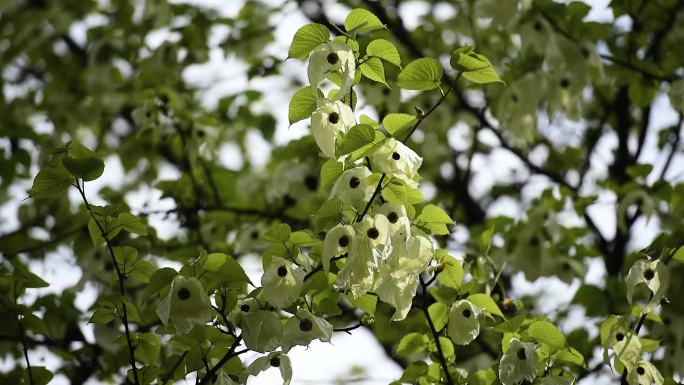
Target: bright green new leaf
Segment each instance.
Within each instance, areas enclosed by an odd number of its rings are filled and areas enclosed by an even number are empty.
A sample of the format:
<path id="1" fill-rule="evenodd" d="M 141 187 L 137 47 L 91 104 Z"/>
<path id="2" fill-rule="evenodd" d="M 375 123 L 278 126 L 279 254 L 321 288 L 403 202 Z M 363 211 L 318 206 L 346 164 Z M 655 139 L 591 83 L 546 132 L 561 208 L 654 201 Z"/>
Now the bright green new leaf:
<path id="1" fill-rule="evenodd" d="M 295 34 L 291 43 L 288 54 L 288 58 L 306 59 L 309 55 L 311 51 L 321 44 L 327 42 L 330 36 L 329 30 L 323 25 L 315 23 L 311 23 L 300 28 Z"/>
<path id="2" fill-rule="evenodd" d="M 136 358 L 146 364 L 151 365 L 158 362 L 161 348 L 160 343 L 160 339 L 157 334 L 150 332 L 137 334 L 138 342 L 137 347 L 135 352 Z"/>
<path id="3" fill-rule="evenodd" d="M 140 235 L 147 235 L 147 225 L 142 222 L 139 218 L 129 213 L 125 212 L 118 215 L 117 220 L 118 225 L 122 226 L 123 230 L 124 230 L 130 233 L 134 233 Z"/>
<path id="4" fill-rule="evenodd" d="M 384 68 L 382 62 L 378 57 L 372 57 L 360 64 L 360 69 L 363 75 L 372 80 L 383 84 L 388 87 L 390 86 L 385 82 L 385 77 Z"/>
<path id="5" fill-rule="evenodd" d="M 91 181 L 96 179 L 101 176 L 104 170 L 104 162 L 96 157 L 80 158 L 75 158 L 68 156 L 63 158 L 62 162 L 65 168 L 70 172 L 73 177 L 82 179 L 86 181 Z"/>
<path id="6" fill-rule="evenodd" d="M 448 312 L 448 307 L 444 303 L 440 302 L 436 302 L 428 307 L 428 312 L 432 320 L 436 330 L 441 331 L 448 322 L 449 317 Z"/>
<path id="7" fill-rule="evenodd" d="M 289 225 L 284 223 L 280 223 L 278 224 L 274 224 L 267 232 L 262 235 L 262 239 L 266 241 L 275 242 L 281 242 L 283 243 L 288 241 L 290 237 L 291 233 L 291 229 Z"/>
<path id="8" fill-rule="evenodd" d="M 399 53 L 397 49 L 392 43 L 387 40 L 383 39 L 376 39 L 369 43 L 366 49 L 366 54 L 371 57 L 379 58 L 395 65 L 401 68 L 401 59 Z"/>
<path id="9" fill-rule="evenodd" d="M 310 87 L 307 86 L 298 90 L 292 97 L 289 103 L 288 114 L 289 123 L 292 124 L 299 121 L 310 118 L 312 114 L 317 108 L 317 101 L 312 92 Z M 322 99 L 323 95 L 322 92 L 318 90 L 319 95 Z"/>
<path id="10" fill-rule="evenodd" d="M 558 349 L 565 347 L 566 343 L 566 338 L 555 325 L 547 321 L 541 320 L 531 324 L 528 329 L 528 335 L 540 342 L 547 344 L 552 347 Z"/>
<path id="11" fill-rule="evenodd" d="M 400 113 L 391 113 L 384 117 L 382 121 L 382 124 L 386 131 L 392 135 L 399 138 L 404 138 L 402 137 L 406 135 L 397 135 L 406 131 L 413 126 L 416 120 L 416 116 L 408 114 Z"/>
<path id="12" fill-rule="evenodd" d="M 397 84 L 404 89 L 417 90 L 430 90 L 439 87 L 440 82 L 443 74 L 443 68 L 438 60 L 431 58 L 423 58 L 412 61 L 404 68 L 398 76 L 397 80 Z"/>
<path id="13" fill-rule="evenodd" d="M 424 334 L 413 332 L 406 335 L 402 338 L 397 346 L 396 355 L 400 357 L 408 357 L 416 353 L 424 351 L 426 349 L 428 342 L 428 338 Z"/>
<path id="14" fill-rule="evenodd" d="M 347 154 L 373 142 L 375 138 L 375 130 L 371 126 L 363 124 L 357 124 L 351 128 L 345 137 L 342 146 L 340 150 L 340 154 Z"/>
<path id="15" fill-rule="evenodd" d="M 353 32 L 361 33 L 370 32 L 379 29 L 385 28 L 381 21 L 374 14 L 367 10 L 359 8 L 356 8 L 347 15 L 344 24 L 346 32 Z"/>
<path id="16" fill-rule="evenodd" d="M 478 306 L 489 313 L 493 315 L 497 315 L 503 318 L 505 318 L 503 314 L 500 309 L 494 301 L 489 295 L 483 293 L 471 294 L 467 299 L 474 304 Z"/>
<path id="17" fill-rule="evenodd" d="M 475 83 L 482 84 L 497 82 L 505 83 L 496 72 L 491 63 L 485 56 L 474 52 L 471 46 L 465 46 L 453 52 L 450 62 L 452 68 L 462 72 L 463 76 L 467 79 Z"/>

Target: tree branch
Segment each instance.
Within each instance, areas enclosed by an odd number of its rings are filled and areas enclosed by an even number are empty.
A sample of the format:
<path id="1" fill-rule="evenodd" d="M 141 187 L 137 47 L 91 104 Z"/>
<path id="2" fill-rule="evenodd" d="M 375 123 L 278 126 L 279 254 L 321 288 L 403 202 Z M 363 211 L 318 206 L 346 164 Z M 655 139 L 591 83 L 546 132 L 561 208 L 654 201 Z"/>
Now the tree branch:
<path id="1" fill-rule="evenodd" d="M 125 293 L 124 282 L 126 278 L 124 274 L 120 271 L 119 265 L 116 259 L 112 244 L 106 232 L 96 217 L 86 197 L 83 187 L 79 184 L 79 180 L 77 178 L 75 186 L 80 194 L 88 212 L 98 228 L 102 237 L 104 239 L 108 249 L 117 274 L 119 284 L 120 294 L 124 299 Z M 126 302 L 122 300 L 122 322 L 124 325 L 126 338 L 128 347 L 130 364 L 133 372 L 134 380 L 135 385 L 140 385 L 135 359 L 134 348 L 131 337 L 129 328 L 128 317 Z M 83 185 L 86 184 L 84 180 Z"/>
<path id="2" fill-rule="evenodd" d="M 446 379 L 446 383 L 449 385 L 453 385 L 454 383 L 452 379 L 449 371 L 447 362 L 443 352 L 439 338 L 439 334 L 435 327 L 428 310 L 425 302 L 421 308 L 426 319 L 436 345 L 437 353 L 438 358 Z M 419 276 L 420 282 L 422 289 L 423 298 L 427 300 L 427 286 L 421 275 Z"/>

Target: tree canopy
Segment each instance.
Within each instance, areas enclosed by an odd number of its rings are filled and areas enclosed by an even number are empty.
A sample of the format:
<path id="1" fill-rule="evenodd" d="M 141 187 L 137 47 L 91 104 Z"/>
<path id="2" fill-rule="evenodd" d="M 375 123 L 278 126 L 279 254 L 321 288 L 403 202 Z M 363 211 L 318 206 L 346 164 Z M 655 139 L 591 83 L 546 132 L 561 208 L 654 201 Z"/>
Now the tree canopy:
<path id="1" fill-rule="evenodd" d="M 336 335 L 366 328 L 403 372 L 392 384 L 571 384 L 575 383 L 676 384 L 684 378 L 684 205 L 684 50 L 684 3 L 680 0 L 613 0 L 606 6 L 581 1 L 521 0 L 404 1 L 398 0 L 310 0 L 210 2 L 0 0 L 0 326 L 0 355 L 8 364 L 0 369 L 0 383 L 40 385 L 49 383 L 242 384 L 266 370 L 279 370 L 284 384 L 295 383 L 289 356 L 315 341 L 334 342 Z M 515 282 L 553 280 L 576 292 L 551 313 L 539 309 L 545 292 L 520 295 Z M 48 367 L 34 358 L 39 348 L 55 356 L 59 364 Z M 260 262 L 258 274 L 244 268 L 250 258 Z M 95 293 L 87 307 L 78 301 L 86 292 Z M 61 277 L 45 273 L 58 264 Z"/>

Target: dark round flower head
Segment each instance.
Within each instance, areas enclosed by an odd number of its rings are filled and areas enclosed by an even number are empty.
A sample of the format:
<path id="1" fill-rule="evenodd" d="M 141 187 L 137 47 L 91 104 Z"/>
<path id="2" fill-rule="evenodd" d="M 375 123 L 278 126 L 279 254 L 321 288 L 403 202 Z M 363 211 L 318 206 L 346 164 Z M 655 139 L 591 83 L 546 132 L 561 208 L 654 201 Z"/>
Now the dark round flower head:
<path id="1" fill-rule="evenodd" d="M 350 188 L 354 189 L 358 187 L 360 184 L 360 179 L 356 177 L 352 177 L 349 182 L 349 184 Z"/>
<path id="2" fill-rule="evenodd" d="M 393 224 L 397 222 L 399 218 L 397 213 L 395 212 L 390 212 L 387 216 L 389 222 Z"/>
<path id="3" fill-rule="evenodd" d="M 280 365 L 280 359 L 278 357 L 274 357 L 270 359 L 270 366 L 275 367 L 279 367 Z"/>
<path id="4" fill-rule="evenodd" d="M 333 124 L 337 124 L 339 122 L 340 118 L 339 114 L 335 112 L 333 112 L 328 115 L 328 119 L 329 123 Z"/>
<path id="5" fill-rule="evenodd" d="M 190 290 L 184 287 L 177 292 L 177 295 L 179 299 L 184 301 L 189 299 L 191 296 Z"/>
<path id="6" fill-rule="evenodd" d="M 332 52 L 327 55 L 326 59 L 329 64 L 334 65 L 339 61 L 339 58 L 337 54 L 333 52 Z"/>
<path id="7" fill-rule="evenodd" d="M 278 276 L 283 277 L 287 276 L 287 274 L 288 272 L 286 267 L 284 266 L 280 266 L 277 271 Z"/>
<path id="8" fill-rule="evenodd" d="M 470 318 L 471 314 L 471 311 L 468 309 L 464 309 L 462 313 L 462 315 L 466 318 Z"/>
<path id="9" fill-rule="evenodd" d="M 522 360 L 526 360 L 527 358 L 526 352 L 524 348 L 520 348 L 517 352 L 516 354 L 518 358 L 518 359 Z"/>
<path id="10" fill-rule="evenodd" d="M 340 247 L 346 247 L 349 243 L 349 239 L 347 235 L 344 235 L 339 238 L 338 243 Z"/>
<path id="11" fill-rule="evenodd" d="M 377 239 L 379 235 L 379 233 L 378 229 L 374 228 L 371 228 L 367 230 L 367 236 L 372 239 Z"/>
<path id="12" fill-rule="evenodd" d="M 651 269 L 647 269 L 643 274 L 644 279 L 649 280 L 653 279 L 655 275 L 655 272 Z"/>
<path id="13" fill-rule="evenodd" d="M 312 330 L 313 325 L 311 320 L 309 319 L 304 319 L 300 321 L 299 327 L 301 331 L 303 331 L 307 332 Z"/>

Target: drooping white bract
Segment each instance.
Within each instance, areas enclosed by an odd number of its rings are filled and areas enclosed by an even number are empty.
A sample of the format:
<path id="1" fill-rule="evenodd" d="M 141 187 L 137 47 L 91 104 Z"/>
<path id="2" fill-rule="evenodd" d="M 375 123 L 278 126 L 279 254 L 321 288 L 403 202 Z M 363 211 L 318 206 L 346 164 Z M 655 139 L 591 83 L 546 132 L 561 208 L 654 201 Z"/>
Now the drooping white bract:
<path id="1" fill-rule="evenodd" d="M 329 342 L 332 336 L 334 326 L 322 318 L 317 317 L 305 309 L 301 308 L 297 312 L 296 316 L 289 318 L 284 327 L 283 332 L 282 347 L 283 351 L 287 353 L 293 346 L 298 345 L 308 346 L 313 340 L 318 339 L 324 342 Z"/>
<path id="2" fill-rule="evenodd" d="M 329 231 L 327 232 L 323 243 L 322 262 L 324 270 L 328 271 L 330 267 L 330 263 L 331 259 L 344 253 L 348 253 L 353 243 L 355 236 L 355 232 L 353 226 L 338 224 Z"/>
<path id="3" fill-rule="evenodd" d="M 374 216 L 365 216 L 361 222 L 354 224 L 355 236 L 351 251 L 348 255 L 344 266 L 338 275 L 337 285 L 342 288 L 350 290 L 356 299 L 372 289 L 374 284 L 379 263 L 391 252 L 391 245 L 389 239 L 389 222 L 384 215 L 379 214 Z"/>
<path id="4" fill-rule="evenodd" d="M 627 377 L 627 381 L 629 385 L 650 384 L 663 385 L 664 379 L 662 375 L 656 367 L 652 363 L 645 360 L 639 360 L 636 367 L 630 371 Z"/>
<path id="5" fill-rule="evenodd" d="M 171 323 L 179 334 L 187 334 L 197 324 L 203 324 L 210 318 L 211 312 L 211 302 L 200 281 L 196 278 L 192 277 L 188 278 L 178 275 L 172 281 L 169 294 L 165 296 L 160 303 L 157 312 L 160 319 L 165 325 Z"/>
<path id="6" fill-rule="evenodd" d="M 304 273 L 299 269 L 295 269 L 291 263 L 280 257 L 274 256 L 265 270 L 261 280 L 262 288 L 262 292 L 266 301 L 277 308 L 284 308 L 292 304 L 298 297 L 302 288 Z"/>
<path id="7" fill-rule="evenodd" d="M 404 241 L 411 235 L 411 224 L 406 212 L 406 208 L 402 205 L 396 203 L 388 202 L 379 207 L 373 212 L 376 214 L 382 214 L 387 217 L 390 224 L 390 236 L 394 243 L 395 235 L 399 234 Z"/>
<path id="8" fill-rule="evenodd" d="M 375 290 L 380 300 L 389 304 L 395 308 L 395 312 L 392 317 L 392 321 L 404 320 L 411 308 L 412 302 L 419 280 L 419 274 L 426 268 L 434 253 L 432 242 L 428 238 L 421 236 L 410 236 L 407 240 L 401 233 L 397 232 L 392 238 L 392 250 L 388 258 L 380 264 L 378 278 Z"/>
<path id="9" fill-rule="evenodd" d="M 340 100 L 349 92 L 354 83 L 356 66 L 354 51 L 346 44 L 339 41 L 332 41 L 320 45 L 313 50 L 310 55 L 307 71 L 310 86 L 311 85 L 313 94 L 320 103 L 321 98 L 318 91 L 318 84 L 327 77 L 329 73 L 336 72 L 342 80 L 342 85 L 333 100 Z"/>
<path id="10" fill-rule="evenodd" d="M 261 372 L 273 367 L 277 367 L 280 371 L 281 377 L 283 380 L 283 385 L 289 385 L 292 377 L 292 369 L 290 360 L 288 356 L 280 352 L 273 352 L 266 356 L 260 357 L 258 358 L 248 366 L 245 372 L 245 376 L 256 376 Z M 241 383 L 245 383 L 246 379 L 245 377 Z"/>
<path id="11" fill-rule="evenodd" d="M 634 290 L 639 284 L 645 284 L 653 294 L 649 303 L 642 312 L 647 313 L 656 309 L 664 295 L 666 294 L 669 283 L 669 269 L 659 260 L 650 261 L 643 259 L 635 262 L 630 269 L 625 281 L 627 288 L 627 299 L 631 303 Z"/>
<path id="12" fill-rule="evenodd" d="M 499 379 L 503 385 L 513 385 L 525 380 L 532 382 L 537 375 L 538 357 L 536 352 L 534 343 L 523 343 L 516 338 L 512 338 L 509 343 L 509 347 L 503 355 L 500 361 L 499 372 Z"/>
<path id="13" fill-rule="evenodd" d="M 311 130 L 316 143 L 324 155 L 329 158 L 337 159 L 335 150 L 336 148 L 336 143 L 340 133 L 347 133 L 350 128 L 356 124 L 355 117 L 351 107 L 341 101 L 325 101 L 312 113 L 311 120 Z"/>
<path id="14" fill-rule="evenodd" d="M 416 180 L 418 174 L 418 170 L 422 163 L 422 158 L 412 150 L 401 142 L 393 138 L 387 138 L 373 153 L 370 157 L 374 170 L 387 174 L 400 179 L 408 185 L 416 188 L 418 184 Z"/>
<path id="15" fill-rule="evenodd" d="M 331 197 L 337 198 L 348 204 L 358 211 L 362 211 L 374 192 L 375 186 L 369 185 L 365 179 L 373 174 L 366 166 L 360 166 L 348 170 L 342 173 L 333 186 L 331 194 Z"/>
<path id="16" fill-rule="evenodd" d="M 478 317 L 481 309 L 467 300 L 460 300 L 453 303 L 449 315 L 449 319 L 447 332 L 449 337 L 458 345 L 466 345 L 472 342 L 479 335 L 480 327 Z"/>

